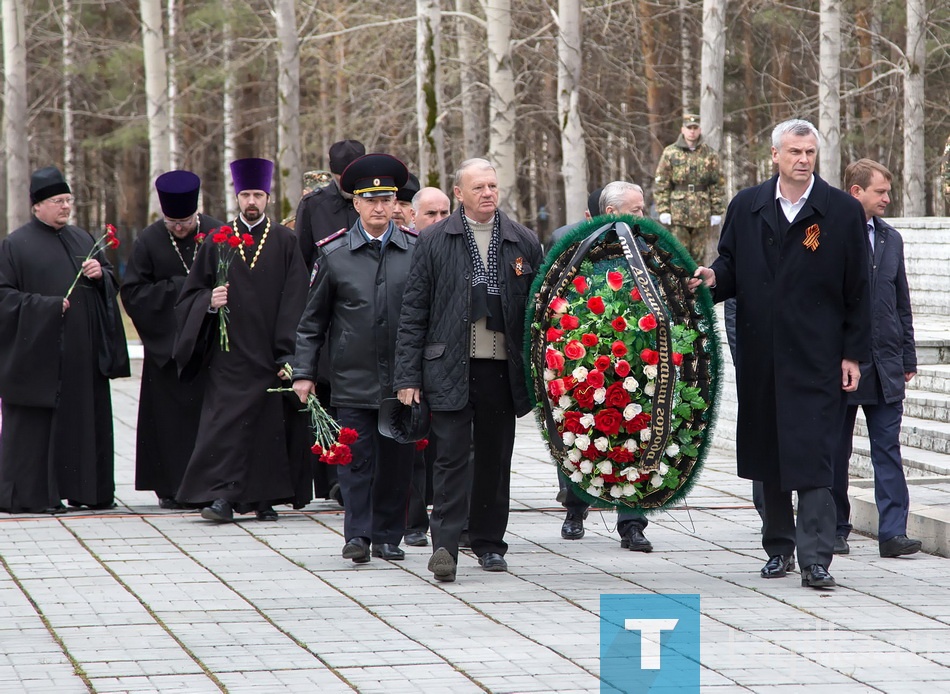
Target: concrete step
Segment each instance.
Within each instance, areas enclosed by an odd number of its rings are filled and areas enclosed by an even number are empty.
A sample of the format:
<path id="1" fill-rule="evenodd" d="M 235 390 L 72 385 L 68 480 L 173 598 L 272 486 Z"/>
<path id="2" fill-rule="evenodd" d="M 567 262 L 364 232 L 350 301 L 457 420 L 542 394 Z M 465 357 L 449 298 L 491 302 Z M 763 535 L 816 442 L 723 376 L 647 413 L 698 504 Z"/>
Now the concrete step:
<path id="1" fill-rule="evenodd" d="M 940 422 L 950 422 L 950 394 L 944 393 L 908 389 L 906 393 L 904 404 L 904 417 L 909 417 Z"/>
<path id="2" fill-rule="evenodd" d="M 921 449 L 944 454 L 950 454 L 950 423 L 941 421 L 912 417 L 905 415 L 902 421 L 900 440 L 902 446 Z M 862 436 L 867 436 L 867 428 L 863 416 L 863 412 L 859 410 L 859 415 L 855 428 L 855 433 Z"/>
<path id="3" fill-rule="evenodd" d="M 946 454 L 902 444 L 901 453 L 905 474 L 908 479 L 914 478 L 938 476 L 950 476 L 950 457 Z M 849 468 L 849 472 L 852 477 L 863 478 L 873 478 L 873 471 L 870 455 L 870 440 L 862 435 L 855 435 L 853 442 L 853 450 Z"/>
<path id="4" fill-rule="evenodd" d="M 936 393 L 950 394 L 950 365 L 927 365 L 920 366 L 916 376 L 912 382 L 915 390 Z"/>

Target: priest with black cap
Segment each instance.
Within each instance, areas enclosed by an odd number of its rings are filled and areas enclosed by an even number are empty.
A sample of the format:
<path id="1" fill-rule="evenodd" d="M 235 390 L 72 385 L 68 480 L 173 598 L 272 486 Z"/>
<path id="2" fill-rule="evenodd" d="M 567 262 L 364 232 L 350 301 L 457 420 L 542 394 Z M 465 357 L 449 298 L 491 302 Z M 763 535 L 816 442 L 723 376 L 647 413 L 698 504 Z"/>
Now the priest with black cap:
<path id="1" fill-rule="evenodd" d="M 396 191 L 405 185 L 409 175 L 404 163 L 387 154 L 369 154 L 353 161 L 341 175 L 341 190 L 352 193 L 359 218 L 349 229 L 335 233 L 318 244 L 314 282 L 298 329 L 294 369 L 294 388 L 303 403 L 314 392 L 318 359 L 324 345 L 330 348 L 331 401 L 340 425 L 357 430 L 359 439 L 351 445 L 352 463 L 338 468 L 338 479 L 345 502 L 343 557 L 357 563 L 369 563 L 371 555 L 389 560 L 403 560 L 405 553 L 399 546 L 404 533 L 414 443 L 399 443 L 378 433 L 378 419 L 381 401 L 394 395 L 392 387 L 395 344 L 402 299 L 417 234 L 392 222 Z"/>
<path id="2" fill-rule="evenodd" d="M 2 431 L 0 435 L 0 510 L 12 513 L 55 513 L 66 510 L 61 501 L 66 498 L 71 505 L 102 509 L 114 506 L 114 454 L 112 408 L 109 379 L 130 375 L 127 347 L 118 304 L 118 282 L 103 252 L 92 253 L 96 240 L 86 231 L 68 223 L 74 197 L 60 170 L 45 166 L 31 175 L 32 220 L 12 232 L 0 245 L 0 400 L 2 404 Z"/>
<path id="3" fill-rule="evenodd" d="M 219 522 L 232 521 L 234 512 L 255 514 L 259 521 L 277 520 L 274 504 L 290 503 L 299 508 L 311 501 L 311 481 L 300 452 L 308 445 L 305 436 L 298 446 L 296 422 L 305 421 L 294 395 L 266 392 L 285 383 L 289 377 L 285 365 L 292 360 L 298 322 L 306 301 L 307 275 L 293 231 L 275 223 L 264 213 L 269 200 L 274 166 L 270 160 L 253 158 L 232 161 L 230 167 L 240 214 L 230 225 L 240 238 L 250 237 L 251 244 L 239 246 L 223 285 L 216 280 L 220 249 L 228 244 L 214 243 L 212 230 L 200 246 L 176 307 L 178 330 L 173 354 L 183 377 L 206 370 L 207 379 L 195 446 L 177 494 L 178 503 L 202 506 L 201 518 Z M 218 311 L 226 311 L 229 348 L 222 347 Z"/>
<path id="4" fill-rule="evenodd" d="M 194 173 L 183 169 L 162 173 L 154 182 L 164 217 L 142 230 L 134 242 L 121 289 L 123 304 L 137 330 L 145 351 L 142 371 L 136 439 L 135 489 L 155 491 L 161 508 L 172 509 L 181 508 L 175 497 L 196 440 L 206 372 L 199 372 L 192 380 L 180 380 L 172 355 L 176 328 L 175 305 L 195 258 L 198 240 L 210 230 L 224 223 L 198 212 L 201 179 Z"/>

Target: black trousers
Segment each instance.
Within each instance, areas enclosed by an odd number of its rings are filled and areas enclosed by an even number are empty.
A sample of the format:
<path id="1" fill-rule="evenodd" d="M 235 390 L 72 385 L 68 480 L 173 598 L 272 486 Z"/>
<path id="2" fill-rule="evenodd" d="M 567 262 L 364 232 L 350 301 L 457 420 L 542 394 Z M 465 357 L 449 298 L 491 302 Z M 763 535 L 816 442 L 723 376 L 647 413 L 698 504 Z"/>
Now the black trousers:
<path id="1" fill-rule="evenodd" d="M 444 547 L 457 561 L 459 537 L 468 516 L 471 547 L 477 557 L 492 552 L 504 555 L 508 548 L 503 538 L 506 531 L 509 511 L 511 459 L 515 432 L 515 413 L 506 361 L 474 359 L 470 363 L 468 403 L 461 410 L 432 412 L 430 436 L 436 447 L 433 475 L 433 509 L 430 517 L 433 551 Z M 470 451 L 474 442 L 474 459 L 470 461 Z"/>
<path id="2" fill-rule="evenodd" d="M 378 409 L 370 409 L 338 407 L 336 417 L 342 426 L 356 429 L 359 438 L 351 447 L 353 459 L 349 465 L 338 466 L 337 476 L 345 501 L 344 534 L 346 541 L 362 536 L 375 544 L 400 544 L 404 534 L 412 461 L 415 450 L 415 444 L 399 444 L 377 432 Z"/>
<path id="3" fill-rule="evenodd" d="M 790 556 L 796 549 L 800 566 L 804 569 L 813 564 L 820 564 L 828 568 L 832 560 L 836 521 L 834 500 L 830 488 L 798 490 L 798 506 L 797 523 L 793 511 L 790 491 L 782 491 L 777 483 L 762 483 L 763 519 L 762 546 L 769 557 L 779 554 Z"/>
<path id="4" fill-rule="evenodd" d="M 422 451 L 417 451 L 414 456 L 411 477 L 410 495 L 407 513 L 406 532 L 416 532 L 427 533 L 429 529 L 429 519 L 427 507 L 432 503 L 432 474 L 435 457 L 435 445 L 430 436 L 428 446 Z"/>
<path id="5" fill-rule="evenodd" d="M 637 527 L 641 532 L 648 526 L 648 520 L 642 511 L 625 507 L 617 507 L 617 533 L 622 536 L 631 527 Z M 566 497 L 563 504 L 567 511 L 577 515 L 582 515 L 589 509 L 589 503 L 577 497 L 572 488 L 565 479 L 563 474 L 559 471 L 558 475 L 559 487 L 566 491 Z"/>

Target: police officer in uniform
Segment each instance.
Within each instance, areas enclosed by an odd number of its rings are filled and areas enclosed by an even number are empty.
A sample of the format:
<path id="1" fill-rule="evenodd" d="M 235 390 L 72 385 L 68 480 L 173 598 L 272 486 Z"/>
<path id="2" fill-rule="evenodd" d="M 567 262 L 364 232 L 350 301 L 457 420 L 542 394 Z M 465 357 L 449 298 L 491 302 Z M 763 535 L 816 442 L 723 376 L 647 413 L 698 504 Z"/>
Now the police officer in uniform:
<path id="1" fill-rule="evenodd" d="M 387 154 L 368 154 L 353 161 L 342 174 L 340 184 L 342 190 L 353 195 L 359 218 L 350 228 L 332 235 L 318 244 L 314 278 L 305 312 L 299 324 L 293 369 L 294 388 L 303 403 L 314 390 L 320 348 L 329 343 L 331 398 L 339 424 L 357 430 L 359 439 L 351 445 L 353 463 L 339 467 L 338 478 L 345 503 L 343 557 L 357 563 L 368 563 L 371 555 L 390 560 L 402 560 L 405 555 L 399 545 L 405 531 L 406 509 L 415 444 L 399 444 L 378 433 L 377 422 L 381 400 L 393 396 L 393 368 L 396 337 L 402 300 L 417 234 L 392 222 L 396 191 L 405 185 L 409 175 L 404 163 Z"/>

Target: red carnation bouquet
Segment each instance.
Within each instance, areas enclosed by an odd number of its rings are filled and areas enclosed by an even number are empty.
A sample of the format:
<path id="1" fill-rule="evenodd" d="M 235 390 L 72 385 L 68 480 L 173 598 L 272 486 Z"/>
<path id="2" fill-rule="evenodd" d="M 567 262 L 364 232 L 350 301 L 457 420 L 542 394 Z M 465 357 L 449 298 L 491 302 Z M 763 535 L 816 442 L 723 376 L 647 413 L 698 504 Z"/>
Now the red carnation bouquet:
<path id="1" fill-rule="evenodd" d="M 212 229 L 207 235 L 202 234 L 196 235 L 196 243 L 202 243 L 208 236 L 214 244 L 218 253 L 215 288 L 227 284 L 229 269 L 235 257 L 243 246 L 250 246 L 254 244 L 254 238 L 250 234 L 238 235 L 234 229 L 226 224 L 216 229 Z M 218 309 L 220 348 L 224 351 L 229 351 L 229 340 L 227 326 L 229 319 L 229 308 L 225 306 Z"/>
<path id="2" fill-rule="evenodd" d="M 544 338 L 544 386 L 565 455 L 560 458 L 565 475 L 590 497 L 636 504 L 644 495 L 661 488 L 677 489 L 682 472 L 674 463 L 682 456 L 697 456 L 701 433 L 688 428 L 691 411 L 708 407 L 697 389 L 677 377 L 674 390 L 670 436 L 658 469 L 641 470 L 638 466 L 651 438 L 653 398 L 657 385 L 659 354 L 656 349 L 656 320 L 644 302 L 628 268 L 622 258 L 616 261 L 584 262 L 566 290 L 550 302 L 538 326 Z M 671 327 L 673 351 L 672 362 L 678 373 L 684 354 L 691 354 L 697 333 L 682 324 Z"/>
<path id="3" fill-rule="evenodd" d="M 80 264 L 81 266 L 100 252 L 108 248 L 119 248 L 120 242 L 116 234 L 116 228 L 111 224 L 106 224 L 104 233 L 95 241 L 93 246 Z M 68 299 L 82 276 L 82 270 L 80 269 L 67 291 L 64 298 Z"/>

